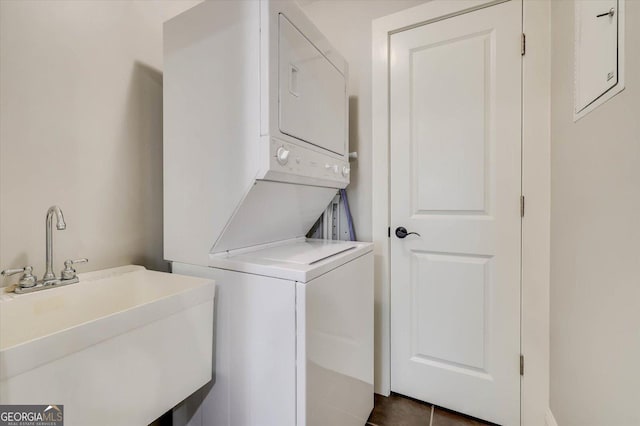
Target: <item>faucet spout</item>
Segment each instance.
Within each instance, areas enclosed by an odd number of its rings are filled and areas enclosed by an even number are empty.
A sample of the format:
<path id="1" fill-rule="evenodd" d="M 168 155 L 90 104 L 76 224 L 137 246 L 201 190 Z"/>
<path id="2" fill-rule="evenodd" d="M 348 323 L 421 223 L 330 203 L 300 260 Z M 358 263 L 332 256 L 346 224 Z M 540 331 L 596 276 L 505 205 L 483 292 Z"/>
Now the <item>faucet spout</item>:
<path id="1" fill-rule="evenodd" d="M 52 235 L 53 225 L 53 216 L 56 215 L 56 227 L 58 230 L 62 230 L 66 229 L 66 225 L 62 211 L 58 206 L 52 206 L 47 210 L 46 221 L 46 270 L 43 277 L 43 281 L 51 280 L 56 278 L 53 269 L 53 239 Z"/>

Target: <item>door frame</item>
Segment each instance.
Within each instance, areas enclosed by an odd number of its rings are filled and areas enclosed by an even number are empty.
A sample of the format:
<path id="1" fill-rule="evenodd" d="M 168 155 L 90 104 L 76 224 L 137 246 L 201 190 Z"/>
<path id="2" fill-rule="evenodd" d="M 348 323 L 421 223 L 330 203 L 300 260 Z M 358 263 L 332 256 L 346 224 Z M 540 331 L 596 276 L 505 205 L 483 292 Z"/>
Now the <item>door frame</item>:
<path id="1" fill-rule="evenodd" d="M 544 425 L 549 403 L 549 286 L 550 264 L 550 0 L 434 0 L 375 20 L 372 24 L 372 116 L 373 170 L 372 215 L 375 269 L 375 393 L 389 396 L 391 383 L 390 346 L 390 227 L 389 106 L 389 43 L 391 34 L 507 1 L 523 1 L 522 27 L 526 38 L 526 52 L 522 59 L 522 192 L 526 199 L 526 210 L 522 222 L 521 303 L 521 352 L 524 356 L 524 374 L 521 378 L 521 425 L 532 426 Z"/>

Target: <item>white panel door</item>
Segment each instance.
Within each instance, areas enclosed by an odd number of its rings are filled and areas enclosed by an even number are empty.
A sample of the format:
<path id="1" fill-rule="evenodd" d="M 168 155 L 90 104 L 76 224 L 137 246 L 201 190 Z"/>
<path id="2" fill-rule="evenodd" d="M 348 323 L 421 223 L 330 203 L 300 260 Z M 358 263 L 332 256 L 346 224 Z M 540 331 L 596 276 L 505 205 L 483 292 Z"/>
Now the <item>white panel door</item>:
<path id="1" fill-rule="evenodd" d="M 519 425 L 520 401 L 519 356 L 520 352 L 521 166 L 521 2 L 515 0 L 434 22 L 391 35 L 390 69 L 391 205 L 391 386 L 393 391 L 503 425 Z M 417 233 L 401 238 L 395 235 L 398 226 Z"/>

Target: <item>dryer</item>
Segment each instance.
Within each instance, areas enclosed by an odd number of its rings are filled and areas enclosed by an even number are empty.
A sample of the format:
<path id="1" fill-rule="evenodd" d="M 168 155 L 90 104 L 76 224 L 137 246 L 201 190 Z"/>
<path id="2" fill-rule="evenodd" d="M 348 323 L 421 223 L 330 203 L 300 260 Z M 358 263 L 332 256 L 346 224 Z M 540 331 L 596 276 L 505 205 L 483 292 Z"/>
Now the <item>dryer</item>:
<path id="1" fill-rule="evenodd" d="M 218 0 L 205 2 L 164 23 L 164 248 L 167 259 L 196 264 L 208 264 L 209 254 L 304 236 L 339 189 L 348 186 L 350 174 L 348 155 L 348 101 L 347 90 L 348 68 L 346 62 L 292 1 Z"/>

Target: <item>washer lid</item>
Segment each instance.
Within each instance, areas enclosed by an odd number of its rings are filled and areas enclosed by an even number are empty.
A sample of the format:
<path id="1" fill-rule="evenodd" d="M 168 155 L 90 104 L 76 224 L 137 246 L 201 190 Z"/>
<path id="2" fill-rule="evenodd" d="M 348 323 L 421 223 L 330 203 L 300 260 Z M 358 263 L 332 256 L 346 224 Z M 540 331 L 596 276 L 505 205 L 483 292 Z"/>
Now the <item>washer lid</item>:
<path id="1" fill-rule="evenodd" d="M 335 255 L 346 251 L 355 249 L 358 246 L 354 243 L 338 241 L 324 240 L 306 240 L 284 245 L 267 248 L 245 255 L 253 259 L 258 259 L 277 262 L 292 263 L 302 265 L 311 265 L 323 260 L 327 259 Z"/>
<path id="2" fill-rule="evenodd" d="M 209 266 L 229 270 L 273 277 L 301 282 L 307 282 L 331 270 L 372 251 L 374 245 L 370 243 L 328 240 L 312 240 L 299 239 L 292 241 L 285 241 L 253 249 L 246 249 L 228 253 L 210 254 Z"/>

